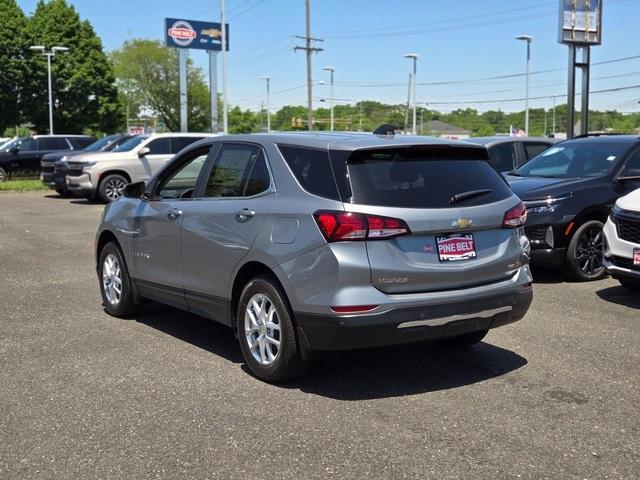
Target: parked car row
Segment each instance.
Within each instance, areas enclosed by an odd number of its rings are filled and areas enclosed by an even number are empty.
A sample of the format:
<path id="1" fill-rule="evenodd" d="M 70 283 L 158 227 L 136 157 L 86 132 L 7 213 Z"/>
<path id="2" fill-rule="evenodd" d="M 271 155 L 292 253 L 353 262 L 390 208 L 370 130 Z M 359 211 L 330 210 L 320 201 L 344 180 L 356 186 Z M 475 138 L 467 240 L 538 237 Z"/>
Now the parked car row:
<path id="1" fill-rule="evenodd" d="M 14 175 L 38 175 L 40 172 L 42 158 L 45 154 L 60 151 L 71 151 L 80 150 L 86 147 L 95 141 L 95 138 L 87 135 L 36 135 L 31 137 L 21 139 L 17 139 L 9 146 L 5 145 L 3 149 L 5 151 L 0 151 L 0 181 L 4 181 L 7 178 Z"/>
<path id="2" fill-rule="evenodd" d="M 129 183 L 148 180 L 163 167 L 172 156 L 192 143 L 213 135 L 204 133 L 166 133 L 162 134 L 134 135 L 115 135 L 99 140 L 85 149 L 73 152 L 63 152 L 43 157 L 41 178 L 44 183 L 62 195 L 72 193 L 82 197 L 96 198 L 106 203 L 116 200 L 122 196 L 124 186 Z"/>

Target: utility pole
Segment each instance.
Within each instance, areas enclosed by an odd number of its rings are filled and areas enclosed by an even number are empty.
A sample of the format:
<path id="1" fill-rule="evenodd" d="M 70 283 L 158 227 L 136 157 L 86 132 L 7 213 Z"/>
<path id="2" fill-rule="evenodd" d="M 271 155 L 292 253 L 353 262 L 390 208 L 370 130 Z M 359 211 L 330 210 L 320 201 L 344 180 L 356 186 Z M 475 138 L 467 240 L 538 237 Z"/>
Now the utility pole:
<path id="1" fill-rule="evenodd" d="M 305 0 L 306 20 L 306 32 L 305 36 L 300 36 L 296 35 L 295 37 L 305 40 L 305 47 L 295 46 L 293 51 L 304 50 L 306 53 L 307 87 L 308 119 L 308 130 L 313 131 L 313 108 L 312 85 L 312 65 L 311 56 L 313 52 L 319 52 L 324 49 L 312 46 L 313 41 L 318 42 L 323 40 L 318 38 L 314 38 L 311 36 L 310 13 L 310 0 Z"/>

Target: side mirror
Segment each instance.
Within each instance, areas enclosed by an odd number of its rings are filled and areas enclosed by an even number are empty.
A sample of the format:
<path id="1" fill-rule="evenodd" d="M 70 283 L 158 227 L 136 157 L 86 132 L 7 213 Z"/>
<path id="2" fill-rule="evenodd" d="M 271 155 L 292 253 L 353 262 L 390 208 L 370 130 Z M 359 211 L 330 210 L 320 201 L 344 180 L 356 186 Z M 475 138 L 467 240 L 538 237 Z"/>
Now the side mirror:
<path id="1" fill-rule="evenodd" d="M 138 152 L 139 159 L 149 154 L 150 153 L 150 149 L 147 147 L 142 147 Z"/>
<path id="2" fill-rule="evenodd" d="M 19 151 L 19 147 L 13 147 L 8 151 L 12 154 L 17 154 Z"/>
<path id="3" fill-rule="evenodd" d="M 144 180 L 139 182 L 130 183 L 124 186 L 123 192 L 124 196 L 128 198 L 142 198 L 145 194 L 145 184 Z"/>

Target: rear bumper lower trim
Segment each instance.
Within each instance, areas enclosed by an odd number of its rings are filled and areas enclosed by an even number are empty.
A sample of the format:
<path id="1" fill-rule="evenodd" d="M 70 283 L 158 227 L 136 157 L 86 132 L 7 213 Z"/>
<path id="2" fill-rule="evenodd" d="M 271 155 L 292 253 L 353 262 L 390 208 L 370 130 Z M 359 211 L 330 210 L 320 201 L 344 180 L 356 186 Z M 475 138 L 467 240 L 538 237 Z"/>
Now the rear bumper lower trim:
<path id="1" fill-rule="evenodd" d="M 498 314 L 513 311 L 513 306 L 502 307 L 474 313 L 453 315 L 437 318 L 433 318 L 424 320 L 420 320 L 405 322 L 398 324 L 397 328 L 407 328 L 425 326 L 440 326 L 445 325 L 451 322 L 476 318 L 490 318 Z"/>

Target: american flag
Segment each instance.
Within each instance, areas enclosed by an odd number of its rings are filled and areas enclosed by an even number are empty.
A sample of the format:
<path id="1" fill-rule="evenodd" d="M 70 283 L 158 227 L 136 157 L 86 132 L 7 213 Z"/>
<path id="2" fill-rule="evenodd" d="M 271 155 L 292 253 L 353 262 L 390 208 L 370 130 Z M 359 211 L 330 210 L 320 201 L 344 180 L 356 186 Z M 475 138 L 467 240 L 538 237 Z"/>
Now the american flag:
<path id="1" fill-rule="evenodd" d="M 510 129 L 510 136 L 513 137 L 525 137 L 528 135 L 522 130 L 511 126 Z"/>

